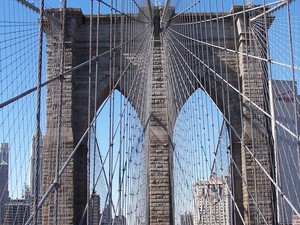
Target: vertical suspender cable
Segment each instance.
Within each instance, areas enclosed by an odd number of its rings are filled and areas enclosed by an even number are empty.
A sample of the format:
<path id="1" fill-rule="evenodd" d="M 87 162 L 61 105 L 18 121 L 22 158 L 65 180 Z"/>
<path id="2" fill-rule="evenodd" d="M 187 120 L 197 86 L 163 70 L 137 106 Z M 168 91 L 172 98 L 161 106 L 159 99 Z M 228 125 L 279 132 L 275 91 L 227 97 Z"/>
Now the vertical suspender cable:
<path id="1" fill-rule="evenodd" d="M 94 140 L 93 143 L 93 162 L 92 187 L 93 187 L 92 192 L 92 200 L 91 207 L 92 212 L 94 212 L 94 207 L 96 207 L 95 203 L 95 199 L 96 189 L 95 191 L 96 185 L 96 165 L 97 139 L 97 121 L 96 119 L 93 125 L 94 126 L 93 133 Z M 99 63 L 97 59 L 95 67 L 94 93 L 94 113 L 93 117 L 96 117 L 97 113 L 97 107 L 98 99 L 97 101 L 98 83 L 98 73 Z M 96 38 L 96 55 L 99 55 L 99 49 L 100 29 L 100 5 L 101 5 L 100 1 L 98 1 L 97 12 L 97 17 Z M 90 223 L 94 225 L 94 220 L 97 218 L 94 218 L 94 213 L 90 213 L 92 214 L 89 218 Z"/>
<path id="2" fill-rule="evenodd" d="M 119 185 L 118 189 L 119 199 L 118 197 L 119 205 L 118 214 L 120 223 L 123 225 L 122 212 L 123 214 L 122 207 L 122 172 L 123 156 L 122 152 L 123 140 L 122 134 L 123 136 L 123 120 L 124 116 L 122 111 L 123 103 L 123 98 L 120 98 L 119 108 L 120 116 L 119 141 L 120 146 L 118 147 L 119 151 Z M 121 47 L 120 52 L 121 57 L 120 58 L 120 76 L 123 72 L 123 48 L 124 48 L 123 44 L 124 32 L 123 34 L 124 28 L 124 17 L 125 16 L 121 15 L 120 27 L 121 31 L 120 40 Z M 124 0 L 121 0 L 121 13 L 124 13 Z M 122 87 L 123 83 L 121 79 L 120 83 L 120 87 Z"/>
<path id="3" fill-rule="evenodd" d="M 110 105 L 109 106 L 109 176 L 108 197 L 108 206 L 109 210 L 108 214 L 109 218 L 109 224 L 113 223 L 112 222 L 112 193 L 113 173 L 113 130 L 112 123 L 113 119 L 114 119 L 112 114 L 113 104 L 114 104 L 112 100 L 114 93 L 111 94 L 109 101 Z M 112 52 L 113 46 L 112 47 L 113 41 L 113 0 L 111 0 L 110 3 L 110 25 L 109 30 L 110 28 L 109 37 L 110 48 L 109 57 L 109 86 L 109 92 L 112 92 L 113 85 L 112 83 L 112 79 L 113 73 L 112 68 L 113 64 L 112 60 L 113 54 Z"/>
<path id="4" fill-rule="evenodd" d="M 41 88 L 42 68 L 42 64 L 43 42 L 43 26 L 44 4 L 44 0 L 40 0 L 40 4 L 39 29 L 39 38 L 38 61 L 37 82 L 38 82 L 37 87 L 37 99 L 36 126 L 36 142 L 35 161 L 36 159 L 35 166 L 35 185 L 34 190 L 35 188 L 34 205 L 35 210 L 34 215 L 34 224 L 37 225 L 38 223 L 38 217 L 39 211 L 38 207 L 39 189 L 39 178 L 38 180 L 40 169 L 39 171 L 40 163 L 40 157 L 41 151 L 40 146 L 41 126 L 40 128 L 41 118 Z"/>
<path id="5" fill-rule="evenodd" d="M 270 48 L 270 44 L 268 30 L 268 15 L 266 12 L 266 1 L 264 0 L 263 3 L 264 7 L 263 8 L 264 14 L 263 21 L 264 19 L 263 25 L 266 32 L 266 45 L 267 51 L 266 55 L 268 60 L 267 70 L 269 78 L 269 98 L 269 106 L 270 112 L 271 118 L 270 116 L 271 124 L 270 122 L 271 127 L 270 129 L 272 133 L 273 143 L 273 157 L 272 161 L 275 164 L 271 166 L 272 173 L 276 182 L 280 187 L 281 189 L 281 186 L 278 181 L 277 177 L 276 166 L 277 168 L 278 151 L 276 129 L 277 129 L 275 112 L 274 111 L 274 107 L 273 84 L 272 79 L 273 81 L 273 74 L 270 60 L 268 59 L 271 59 Z M 272 202 L 273 200 L 272 209 L 273 213 L 274 217 L 273 216 L 274 221 L 279 221 L 279 212 L 278 205 L 277 200 L 278 202 L 279 193 L 277 189 L 272 196 L 273 197 Z M 272 185 L 272 190 L 273 192 L 274 188 Z M 268 70 L 269 67 L 269 72 Z"/>
<path id="6" fill-rule="evenodd" d="M 89 54 L 88 79 L 88 103 L 87 108 L 88 106 L 87 114 L 88 112 L 87 120 L 87 124 L 89 128 L 92 126 L 90 122 L 91 120 L 91 109 L 92 105 L 91 100 L 92 92 L 91 94 L 92 78 L 92 50 L 93 20 L 93 0 L 90 0 L 90 10 L 89 39 Z M 90 218 L 89 220 L 90 212 L 90 168 L 91 148 L 91 130 L 89 129 L 87 137 L 87 188 L 86 186 L 87 194 L 86 193 L 87 200 L 87 211 L 86 216 L 87 224 L 90 224 Z"/>

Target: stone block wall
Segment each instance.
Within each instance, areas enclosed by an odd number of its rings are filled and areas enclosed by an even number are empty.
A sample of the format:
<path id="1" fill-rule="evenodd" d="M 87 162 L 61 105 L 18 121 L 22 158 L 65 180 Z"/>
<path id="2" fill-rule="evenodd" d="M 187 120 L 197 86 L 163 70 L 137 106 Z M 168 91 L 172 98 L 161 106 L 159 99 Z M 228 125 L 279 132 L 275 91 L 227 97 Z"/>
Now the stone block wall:
<path id="1" fill-rule="evenodd" d="M 238 168 L 233 167 L 232 172 L 234 192 L 236 202 L 247 224 L 261 224 L 262 220 L 255 208 L 255 204 L 251 199 L 254 194 L 269 223 L 272 223 L 271 208 L 271 194 L 259 190 L 270 190 L 270 184 L 245 147 L 251 150 L 264 166 L 266 170 L 270 172 L 270 148 L 265 116 L 245 99 L 241 99 L 234 89 L 226 85 L 223 80 L 204 67 L 196 71 L 196 77 L 188 77 L 194 86 L 188 89 L 189 93 L 181 96 L 187 98 L 176 104 L 177 114 L 185 102 L 197 88 L 203 88 L 212 98 L 234 128 L 239 133 L 231 135 L 232 155 Z M 159 35 L 154 37 L 153 58 L 153 71 L 151 79 L 151 100 L 150 105 L 145 105 L 150 112 L 144 113 L 145 109 L 136 105 L 134 99 L 130 99 L 140 115 L 150 115 L 149 130 L 149 137 L 144 138 L 149 141 L 148 152 L 148 179 L 149 225 L 168 225 L 173 224 L 172 177 L 172 154 L 171 137 L 174 121 L 168 121 L 168 104 L 175 103 L 174 99 L 167 85 L 168 74 L 162 69 L 168 53 L 162 46 Z M 250 58 L 245 55 L 237 55 L 233 52 L 216 51 L 210 47 L 198 45 L 187 47 L 193 49 L 199 48 L 199 58 L 208 65 L 212 65 L 214 59 L 216 73 L 220 74 L 228 82 L 261 107 L 265 107 L 264 90 L 265 79 L 261 64 L 256 60 Z M 89 78 L 93 79 L 92 75 L 88 73 L 88 66 L 86 65 L 64 77 L 63 82 L 62 148 L 60 154 L 60 166 L 69 156 L 78 142 L 88 125 L 88 84 Z M 88 60 L 89 52 L 89 28 L 90 18 L 83 15 L 80 10 L 69 9 L 67 13 L 67 25 L 65 42 L 60 44 L 59 25 L 45 21 L 45 30 L 47 37 L 48 67 L 48 80 L 60 74 L 60 48 L 64 43 L 65 49 L 65 71 Z M 59 219 L 61 224 L 78 224 L 85 206 L 87 198 L 87 140 L 84 139 L 59 182 L 59 200 L 60 204 Z M 58 80 L 47 86 L 47 131 L 44 139 L 43 156 L 43 193 L 55 179 L 55 167 L 58 129 L 57 125 L 60 94 L 60 81 Z M 258 54 L 262 49 L 257 48 L 254 38 L 240 17 L 233 21 L 231 16 L 226 21 L 226 29 L 222 31 L 226 38 L 226 48 L 234 49 L 235 40 L 233 24 L 237 26 L 237 37 L 239 41 L 238 52 Z M 109 55 L 102 57 L 99 66 L 99 105 L 108 96 L 110 80 Z M 100 52 L 109 51 L 109 17 L 101 17 Z M 51 224 L 53 219 L 54 194 L 50 195 L 43 207 L 43 224 Z M 212 40 L 218 40 L 216 33 L 216 23 L 211 26 L 212 32 L 207 33 Z M 195 27 L 194 36 L 199 38 L 204 27 Z M 59 17 L 59 10 L 49 10 L 50 15 Z M 179 83 L 188 83 L 188 79 L 182 80 L 178 79 Z M 242 224 L 237 215 L 235 224 Z M 239 177 L 238 170 L 242 171 L 243 180 Z M 181 46 L 177 46 L 184 54 L 185 49 Z M 240 142 L 238 136 L 243 137 L 244 143 Z M 222 105 L 230 100 L 230 105 Z M 240 78 L 242 86 L 237 85 Z M 202 82 L 201 87 L 196 78 Z M 121 92 L 126 95 L 125 91 L 120 88 Z M 242 104 L 243 112 L 239 111 Z M 117 24 L 118 33 L 120 28 Z"/>

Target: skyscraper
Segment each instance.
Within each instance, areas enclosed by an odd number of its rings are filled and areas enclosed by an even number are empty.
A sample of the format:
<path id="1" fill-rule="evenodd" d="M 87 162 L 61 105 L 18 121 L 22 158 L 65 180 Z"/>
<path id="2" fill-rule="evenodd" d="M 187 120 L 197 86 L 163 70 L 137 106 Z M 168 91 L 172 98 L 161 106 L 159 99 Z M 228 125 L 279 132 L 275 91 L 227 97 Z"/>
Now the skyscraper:
<path id="1" fill-rule="evenodd" d="M 112 220 L 110 210 L 110 206 L 108 205 L 106 205 L 103 211 L 101 216 L 99 217 L 102 217 L 101 225 L 108 225 L 110 224 Z"/>
<path id="2" fill-rule="evenodd" d="M 26 223 L 30 215 L 30 206 L 26 201 L 26 199 L 14 199 L 4 205 L 4 214 L 5 216 L 2 224 L 5 225 L 22 225 Z"/>
<path id="3" fill-rule="evenodd" d="M 229 200 L 228 187 L 226 183 L 225 177 L 217 177 L 214 173 L 210 179 L 206 180 L 201 180 L 197 182 L 193 185 L 194 203 L 194 225 L 207 225 L 211 224 L 226 225 L 230 225 L 229 212 L 230 212 L 229 207 Z"/>
<path id="4" fill-rule="evenodd" d="M 292 222 L 298 220 L 290 204 L 297 210 L 300 211 L 299 194 L 300 187 L 299 152 L 299 144 L 296 138 L 291 135 L 289 131 L 293 132 L 294 134 L 299 135 L 300 130 L 299 127 L 299 96 L 293 91 L 295 85 L 292 81 L 282 80 L 272 80 L 269 86 L 273 88 L 270 92 L 271 96 L 271 116 L 277 120 L 277 125 L 273 119 L 272 130 L 274 142 L 276 171 L 276 179 L 281 190 L 285 197 L 291 202 L 289 203 L 285 200 L 280 192 L 277 192 L 277 202 L 278 224 L 295 224 Z"/>
<path id="5" fill-rule="evenodd" d="M 8 181 L 8 170 L 9 164 L 8 166 L 9 160 L 9 150 L 8 143 L 1 143 L 0 154 L 0 224 L 3 224 L 4 210 L 4 206 L 9 200 Z"/>
<path id="6" fill-rule="evenodd" d="M 90 224 L 94 225 L 98 225 L 100 221 L 100 196 L 98 194 L 94 194 L 90 203 L 91 203 L 90 208 L 90 212 L 89 210 L 90 215 L 89 216 L 89 220 Z"/>
<path id="7" fill-rule="evenodd" d="M 0 159 L 1 163 L 3 161 L 7 163 L 8 163 L 9 159 L 9 150 L 8 143 L 1 143 L 0 155 Z"/>
<path id="8" fill-rule="evenodd" d="M 189 212 L 185 212 L 187 213 L 180 215 L 180 225 L 191 225 L 195 224 L 193 222 L 193 214 Z"/>

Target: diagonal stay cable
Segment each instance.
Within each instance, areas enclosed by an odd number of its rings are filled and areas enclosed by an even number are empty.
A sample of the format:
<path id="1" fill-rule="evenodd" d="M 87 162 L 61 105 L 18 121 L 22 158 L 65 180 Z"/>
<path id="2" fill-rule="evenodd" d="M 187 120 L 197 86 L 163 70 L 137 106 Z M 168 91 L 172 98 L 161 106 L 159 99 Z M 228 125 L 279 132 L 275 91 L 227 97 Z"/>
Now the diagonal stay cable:
<path id="1" fill-rule="evenodd" d="M 244 142 L 242 138 L 240 137 L 238 133 L 235 129 L 224 116 L 223 117 L 227 122 L 227 123 L 232 129 L 246 149 L 250 154 L 258 165 L 266 175 L 271 182 L 274 186 L 281 194 L 286 201 L 296 214 L 298 216 L 300 216 L 300 214 L 299 212 L 294 206 L 291 202 L 286 196 L 282 190 L 278 185 L 276 182 L 266 170 L 256 157 L 255 158 L 254 154 Z M 188 64 L 187 66 L 191 71 L 191 72 L 195 77 L 196 79 L 196 76 Z M 208 94 L 207 92 L 200 82 L 199 84 L 200 84 L 204 91 Z M 182 56 L 180 53 L 179 55 L 182 57 Z M 219 108 L 218 110 L 220 110 Z"/>
<path id="2" fill-rule="evenodd" d="M 16 0 L 27 7 L 33 11 L 37 13 L 39 13 L 39 8 L 34 5 L 31 3 L 30 3 L 26 0 Z M 45 12 L 44 11 L 43 16 L 52 21 L 57 25 L 61 25 L 60 21 L 56 18 L 50 15 L 49 13 Z"/>
<path id="3" fill-rule="evenodd" d="M 90 130 L 92 126 L 88 126 L 88 127 L 85 131 L 82 136 L 79 140 L 77 144 L 73 150 L 70 154 L 68 158 L 65 162 L 63 166 L 61 168 L 57 176 L 59 178 L 61 177 L 64 172 L 64 171 L 78 149 L 80 147 L 81 143 L 84 139 Z M 50 185 L 46 192 L 44 194 L 38 205 L 38 211 L 42 206 L 43 204 L 51 193 L 52 190 L 57 184 L 54 182 L 50 184 Z M 121 77 L 120 77 L 112 89 L 104 103 L 108 101 L 109 97 L 110 97 L 117 86 L 121 79 Z M 94 117 L 90 123 L 91 124 L 93 124 L 102 110 L 104 106 L 102 106 L 97 115 Z M 34 211 L 28 219 L 25 225 L 29 225 L 33 219 Z M 131 90 L 135 83 L 135 82 L 132 82 L 131 86 Z M 137 77 L 139 78 L 138 74 L 137 76 L 136 74 L 135 78 Z M 139 48 L 136 53 L 134 54 L 137 54 L 139 50 Z M 142 42 L 141 46 L 143 44 Z M 125 73 L 126 72 L 122 73 L 125 74 Z M 89 62 L 88 60 L 87 63 Z M 129 94 L 130 96 L 130 91 Z M 128 97 L 127 100 L 128 102 Z"/>
<path id="4" fill-rule="evenodd" d="M 245 53 L 241 52 L 231 49 L 216 45 L 196 39 L 183 34 L 169 27 L 169 30 L 185 38 L 204 45 L 215 48 L 233 53 L 255 59 L 260 60 L 266 62 L 270 62 L 270 63 L 278 65 L 292 69 L 292 68 L 295 70 L 300 71 L 300 67 L 296 66 L 294 66 L 294 67 L 288 64 L 283 63 L 270 59 L 263 58 L 258 56 L 252 55 Z"/>
<path id="5" fill-rule="evenodd" d="M 63 79 L 65 75 L 67 75 L 87 65 L 88 65 L 90 60 L 88 60 L 76 66 L 57 75 L 57 76 L 50 79 L 46 81 L 41 84 L 41 87 L 43 87 L 59 79 Z M 0 104 L 0 109 L 20 99 L 21 98 L 26 96 L 37 90 L 38 87 L 36 86 L 20 94 L 5 101 L 1 103 Z M 120 48 L 124 45 L 136 39 L 144 34 L 150 27 L 147 27 L 145 30 L 130 40 L 127 41 L 119 45 L 112 49 L 112 51 L 113 51 Z M 111 51 L 109 50 L 106 51 L 98 55 L 93 57 L 91 60 L 92 62 L 98 60 L 99 60 L 99 58 L 109 53 Z"/>
<path id="6" fill-rule="evenodd" d="M 255 103 L 242 93 L 235 87 L 226 80 L 219 74 L 211 68 L 204 62 L 198 57 L 193 53 L 185 46 L 170 32 L 169 32 L 177 41 L 180 45 L 184 48 L 194 57 L 199 61 L 208 69 L 213 73 L 223 82 L 224 82 L 231 88 L 240 95 L 252 105 L 262 112 L 264 114 L 269 118 L 271 118 L 271 115 Z M 276 119 L 276 124 L 283 128 L 286 131 L 291 135 L 296 138 L 298 138 L 298 136 L 292 131 L 288 128 L 282 123 L 277 120 Z M 196 74 L 192 73 L 195 75 L 193 75 L 199 84 L 201 83 L 199 79 L 197 78 Z M 192 71 L 191 67 L 190 70 Z M 233 52 L 235 52 L 234 49 Z"/>
<path id="7" fill-rule="evenodd" d="M 257 207 L 259 214 L 263 217 L 265 224 L 268 224 L 265 218 L 265 217 L 262 212 L 261 209 L 254 198 L 250 191 L 247 188 L 247 191 L 249 195 L 253 200 L 255 204 Z M 246 181 L 243 179 L 242 174 L 238 167 L 237 167 L 236 163 L 231 155 L 230 156 L 231 160 L 233 161 L 234 165 L 236 168 L 244 184 L 246 184 Z M 235 129 L 223 115 L 224 122 L 225 120 L 226 122 L 236 134 L 243 143 L 243 140 L 238 136 L 238 132 Z M 179 52 L 179 51 L 175 46 L 175 48 L 178 52 L 179 56 L 181 56 L 181 60 L 183 60 L 184 61 L 186 65 L 184 65 L 190 69 L 186 62 L 183 58 L 183 57 Z M 250 150 L 247 146 L 244 147 L 246 147 L 249 152 Z M 171 42 L 173 45 L 175 44 L 171 41 Z M 237 210 L 239 211 L 238 207 Z M 207 91 L 206 94 L 208 94 Z M 257 159 L 254 157 L 253 157 L 253 158 Z M 204 88 L 203 86 L 202 88 Z M 234 198 L 233 199 L 234 201 Z"/>
<path id="8" fill-rule="evenodd" d="M 98 1 L 105 5 L 106 6 L 110 8 L 121 15 L 122 15 L 138 22 L 143 23 L 150 23 L 148 22 L 147 22 L 139 20 L 132 16 L 128 16 L 130 15 L 123 13 L 125 12 L 122 12 L 116 8 L 112 6 L 106 2 L 102 0 L 96 0 Z M 137 5 L 140 10 L 145 17 L 149 20 L 149 19 L 140 8 L 138 5 Z"/>
<path id="9" fill-rule="evenodd" d="M 218 20 L 226 18 L 228 18 L 239 15 L 246 13 L 248 13 L 262 8 L 271 6 L 275 4 L 279 4 L 285 2 L 285 0 L 280 0 L 275 2 L 274 2 L 263 5 L 256 6 L 249 8 L 251 9 L 246 9 L 242 11 L 238 12 L 229 13 L 225 14 L 225 12 L 222 16 L 218 16 L 214 18 L 201 20 L 193 22 L 179 23 L 174 23 L 171 25 L 178 26 L 193 24 L 205 23 L 208 22 Z M 173 19 L 179 16 L 179 14 L 183 14 L 183 12 L 182 12 L 178 14 L 177 14 L 172 18 L 170 19 Z M 185 11 L 187 11 L 186 9 Z"/>

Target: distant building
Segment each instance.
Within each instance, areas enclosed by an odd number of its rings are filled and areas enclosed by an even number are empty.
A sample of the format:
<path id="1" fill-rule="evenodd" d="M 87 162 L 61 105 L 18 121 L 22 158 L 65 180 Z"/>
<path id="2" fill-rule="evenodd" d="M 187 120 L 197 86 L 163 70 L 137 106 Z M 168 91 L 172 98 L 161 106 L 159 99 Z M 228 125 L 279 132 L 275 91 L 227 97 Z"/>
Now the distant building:
<path id="1" fill-rule="evenodd" d="M 28 219 L 30 215 L 30 204 L 27 203 L 25 199 L 13 199 L 15 200 L 11 200 L 10 203 L 5 204 L 4 207 L 4 219 L 2 224 L 5 225 L 24 225 Z"/>
<path id="2" fill-rule="evenodd" d="M 1 143 L 0 154 L 0 224 L 3 224 L 4 216 L 4 205 L 9 202 L 8 180 L 9 162 L 9 150 L 8 143 Z"/>
<path id="3" fill-rule="evenodd" d="M 116 225 L 126 225 L 126 220 L 125 216 L 122 215 L 121 217 L 117 216 L 115 217 L 114 222 L 113 224 Z"/>
<path id="4" fill-rule="evenodd" d="M 126 217 L 122 215 L 121 217 L 118 216 L 112 217 L 110 211 L 111 210 L 109 206 L 110 205 L 106 205 L 104 209 L 102 214 L 100 216 L 100 220 L 102 216 L 101 225 L 126 225 Z"/>
<path id="5" fill-rule="evenodd" d="M 110 209 L 109 205 L 106 205 L 101 215 L 99 216 L 102 217 L 101 224 L 102 225 L 110 225 L 112 220 L 111 217 Z"/>
<path id="6" fill-rule="evenodd" d="M 193 214 L 189 212 L 190 213 L 186 213 L 182 215 L 180 215 L 180 224 L 183 225 L 191 225 L 195 224 L 193 222 Z"/>
<path id="7" fill-rule="evenodd" d="M 292 225 L 300 225 L 300 217 L 296 215 L 293 215 L 292 218 Z"/>
<path id="8" fill-rule="evenodd" d="M 94 194 L 91 202 L 89 217 L 90 224 L 95 225 L 99 225 L 100 219 L 100 196 L 96 194 Z"/>
<path id="9" fill-rule="evenodd" d="M 25 185 L 23 192 L 23 196 L 22 194 L 23 199 L 25 199 L 26 203 L 31 204 L 32 200 L 32 197 L 29 185 Z"/>
<path id="10" fill-rule="evenodd" d="M 141 215 L 137 215 L 136 220 L 136 224 L 139 225 L 146 225 L 145 219 L 146 220 L 145 216 L 147 215 L 143 214 L 139 214 Z"/>
<path id="11" fill-rule="evenodd" d="M 1 163 L 3 161 L 7 163 L 8 163 L 9 159 L 9 148 L 8 143 L 1 143 L 0 154 L 0 159 Z"/>
<path id="12" fill-rule="evenodd" d="M 230 215 L 229 205 L 229 201 L 228 186 L 227 188 L 225 177 L 217 177 L 214 173 L 210 179 L 206 180 L 201 180 L 193 185 L 194 203 L 194 225 L 208 225 L 212 224 L 225 225 L 230 225 L 229 213 Z"/>
<path id="13" fill-rule="evenodd" d="M 296 137 L 294 137 L 280 125 L 273 123 L 272 127 L 274 143 L 276 166 L 276 179 L 280 188 L 298 212 L 300 211 L 299 194 L 300 186 L 299 173 L 300 175 L 299 166 L 299 148 Z M 271 94 L 271 114 L 276 120 L 290 131 L 296 134 L 296 128 L 300 133 L 299 124 L 300 119 L 299 116 L 299 96 L 293 92 L 293 82 L 284 80 L 272 80 L 270 87 L 272 87 Z M 299 224 L 299 219 L 294 215 L 295 213 L 286 201 L 282 197 L 280 193 L 277 193 L 277 202 L 278 224 Z M 298 100 L 298 108 L 295 108 L 295 101 Z"/>
<path id="14" fill-rule="evenodd" d="M 34 196 L 35 196 L 35 191 L 37 190 L 39 196 L 42 192 L 42 158 L 43 140 L 42 136 L 40 136 L 39 143 L 39 148 L 37 148 L 37 137 L 35 136 L 33 136 L 32 141 L 31 155 L 30 162 L 30 181 L 31 195 Z M 37 162 L 36 159 L 37 149 L 39 149 L 39 162 L 38 171 L 36 171 L 36 166 Z M 35 177 L 37 173 L 35 172 L 38 172 L 38 176 L 37 183 L 38 186 L 36 190 L 35 184 L 36 180 Z"/>

